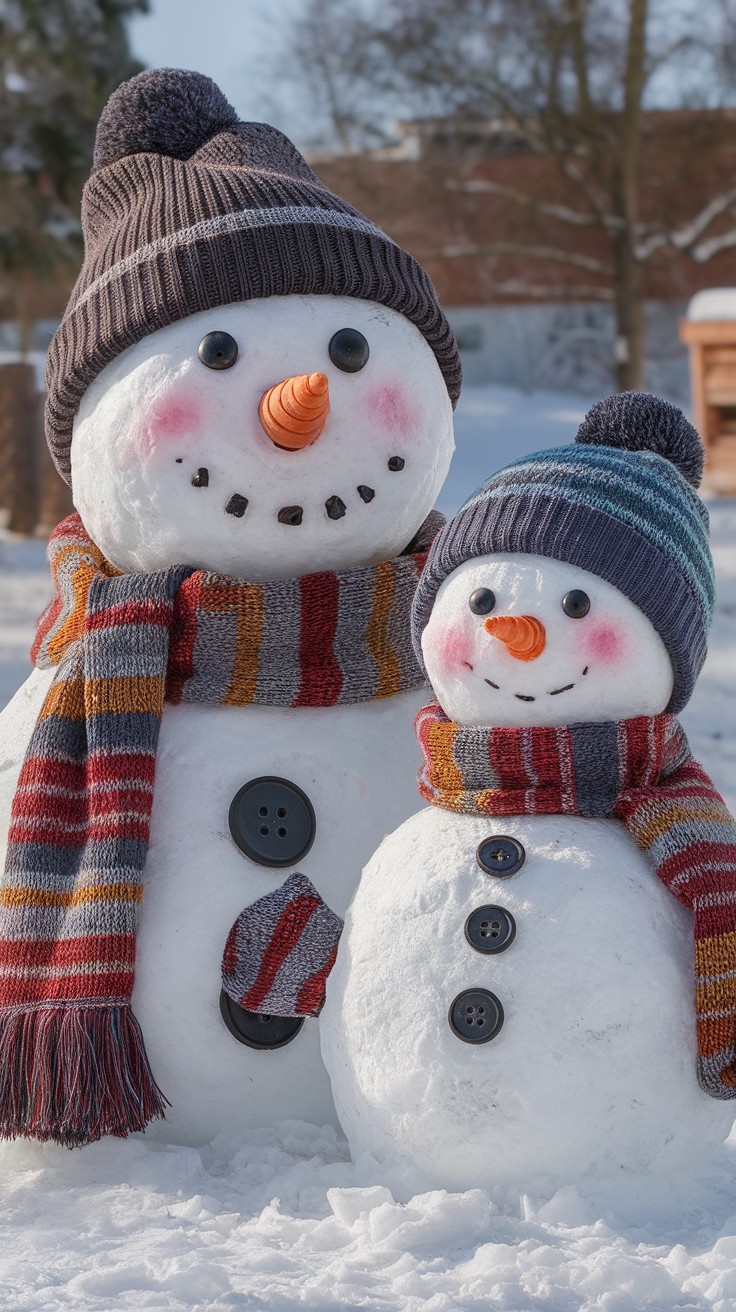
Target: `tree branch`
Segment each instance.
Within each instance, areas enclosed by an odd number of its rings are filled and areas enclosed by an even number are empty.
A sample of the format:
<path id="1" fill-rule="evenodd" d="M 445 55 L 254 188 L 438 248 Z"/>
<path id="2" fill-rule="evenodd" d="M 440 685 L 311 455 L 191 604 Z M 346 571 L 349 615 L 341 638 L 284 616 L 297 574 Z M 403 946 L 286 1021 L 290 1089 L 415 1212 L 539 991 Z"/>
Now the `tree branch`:
<path id="1" fill-rule="evenodd" d="M 711 257 L 699 257 L 694 253 L 698 246 L 698 240 L 714 220 L 724 214 L 736 204 L 736 187 L 731 189 L 714 198 L 695 216 L 685 225 L 677 230 L 656 229 L 635 244 L 636 257 L 640 262 L 644 262 L 660 249 L 668 246 L 691 255 L 694 259 Z M 718 242 L 721 238 L 713 237 L 712 242 Z M 647 232 L 642 224 L 641 232 Z M 704 243 L 706 248 L 710 243 Z"/>
<path id="2" fill-rule="evenodd" d="M 574 161 L 567 157 L 558 156 L 557 163 L 563 176 L 570 181 L 581 191 L 602 227 L 606 227 L 609 218 L 616 217 L 608 215 L 600 198 L 583 171 Z M 617 228 L 623 224 L 623 218 L 614 220 Z"/>
<path id="3" fill-rule="evenodd" d="M 614 293 L 612 289 L 598 285 L 566 282 L 557 284 L 545 283 L 536 284 L 522 279 L 506 279 L 493 284 L 493 298 L 501 296 L 518 297 L 528 300 L 553 301 L 597 301 L 610 302 L 614 300 Z"/>
<path id="4" fill-rule="evenodd" d="M 704 263 L 723 251 L 736 246 L 736 229 L 697 244 L 690 250 L 691 257 L 698 263 Z"/>
<path id="5" fill-rule="evenodd" d="M 594 258 L 549 247 L 509 242 L 494 242 L 488 244 L 468 243 L 460 244 L 452 243 L 441 246 L 430 252 L 423 252 L 424 259 L 429 255 L 445 258 L 462 258 L 483 255 L 517 255 L 532 259 L 539 259 L 581 269 L 609 279 L 613 278 L 613 270 L 611 266 Z"/>
<path id="6" fill-rule="evenodd" d="M 689 255 L 698 262 L 705 262 L 721 251 L 734 246 L 733 233 L 726 233 L 704 242 L 698 240 L 714 221 L 736 205 L 736 187 L 710 200 L 707 205 L 683 227 L 674 231 L 660 229 L 653 231 L 642 224 L 634 230 L 634 256 L 641 263 L 645 263 L 659 250 L 670 247 Z M 624 218 L 611 214 L 602 213 L 599 217 L 560 205 L 539 201 L 534 197 L 518 190 L 489 180 L 472 178 L 465 181 L 449 179 L 444 184 L 448 190 L 497 196 L 541 215 L 556 219 L 571 226 L 586 227 L 604 226 L 608 232 L 620 231 L 626 226 Z M 580 260 L 588 257 L 567 256 L 561 251 L 560 260 L 604 274 L 604 266 L 593 269 L 592 264 L 579 264 Z"/>
<path id="7" fill-rule="evenodd" d="M 445 182 L 446 189 L 474 193 L 483 193 L 497 196 L 511 201 L 535 212 L 575 226 L 599 226 L 599 219 L 597 215 L 574 210 L 566 206 L 540 201 L 530 195 L 512 188 L 483 179 L 470 179 L 464 183 L 450 179 Z M 611 230 L 619 230 L 623 225 L 623 220 L 614 215 L 606 214 L 603 218 L 604 225 Z"/>

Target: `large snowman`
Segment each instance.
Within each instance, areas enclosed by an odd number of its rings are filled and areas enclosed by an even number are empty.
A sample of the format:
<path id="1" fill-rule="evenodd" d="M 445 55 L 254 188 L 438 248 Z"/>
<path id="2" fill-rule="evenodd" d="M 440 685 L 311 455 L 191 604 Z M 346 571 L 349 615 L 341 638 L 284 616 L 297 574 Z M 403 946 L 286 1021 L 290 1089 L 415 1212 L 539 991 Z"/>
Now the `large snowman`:
<path id="1" fill-rule="evenodd" d="M 214 84 L 198 74 L 159 69 L 124 84 L 109 101 L 98 128 L 94 168 L 84 196 L 85 264 L 49 355 L 47 429 L 51 449 L 80 513 L 58 529 L 50 545 L 58 595 L 40 627 L 36 669 L 2 715 L 2 835 L 14 801 L 0 935 L 0 1058 L 4 1132 L 79 1142 L 140 1126 L 162 1109 L 153 1080 L 172 1104 L 148 1131 L 190 1142 L 291 1116 L 319 1122 L 335 1117 L 313 1014 L 339 925 L 364 863 L 383 835 L 412 813 L 416 744 L 411 728 L 424 680 L 411 646 L 410 607 L 427 548 L 441 520 L 431 510 L 453 452 L 452 410 L 461 380 L 456 344 L 424 270 L 380 230 L 323 186 L 287 138 L 268 125 L 241 123 Z M 302 916 L 303 939 L 289 943 L 292 996 L 240 932 L 247 921 L 269 934 L 280 913 Z M 229 987 L 227 947 L 260 981 L 255 992 Z"/>
<path id="2" fill-rule="evenodd" d="M 322 1044 L 339 1114 L 354 1156 L 364 1152 L 447 1189 L 500 1185 L 528 1191 L 643 1176 L 689 1179 L 731 1127 L 734 1097 L 736 830 L 720 797 L 690 754 L 675 715 L 687 702 L 705 654 L 714 593 L 705 509 L 695 493 L 703 463 L 698 436 L 679 411 L 650 396 L 630 393 L 600 403 L 587 415 L 574 446 L 539 453 L 491 476 L 435 541 L 414 605 L 415 638 L 437 699 L 416 718 L 425 760 L 418 787 L 429 805 L 385 839 L 365 870 L 347 918 L 321 1021 Z"/>

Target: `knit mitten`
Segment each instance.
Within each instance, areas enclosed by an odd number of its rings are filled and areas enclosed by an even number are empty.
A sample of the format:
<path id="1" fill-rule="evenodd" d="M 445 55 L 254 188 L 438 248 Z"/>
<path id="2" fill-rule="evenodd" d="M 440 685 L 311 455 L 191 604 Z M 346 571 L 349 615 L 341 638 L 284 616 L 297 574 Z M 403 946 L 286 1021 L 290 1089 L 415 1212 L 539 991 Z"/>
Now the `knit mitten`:
<path id="1" fill-rule="evenodd" d="M 229 933 L 222 962 L 223 989 L 234 1002 L 249 1011 L 289 1017 L 318 1015 L 324 1003 L 326 980 L 334 963 L 343 922 L 324 902 L 308 878 L 297 871 L 280 888 L 256 901 L 241 912 Z"/>

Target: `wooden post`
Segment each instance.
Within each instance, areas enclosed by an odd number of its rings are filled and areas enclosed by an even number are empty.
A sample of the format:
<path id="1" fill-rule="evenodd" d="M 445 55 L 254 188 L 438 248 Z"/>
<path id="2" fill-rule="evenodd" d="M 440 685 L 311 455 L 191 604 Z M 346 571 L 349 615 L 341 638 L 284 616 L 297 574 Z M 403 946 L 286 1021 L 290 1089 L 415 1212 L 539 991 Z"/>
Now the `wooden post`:
<path id="1" fill-rule="evenodd" d="M 39 506 L 37 532 L 42 533 L 46 536 L 65 518 L 73 511 L 72 492 L 57 472 L 50 455 L 43 430 L 43 418 L 39 422 L 38 476 L 39 488 Z M 41 412 L 43 409 L 43 397 L 39 396 L 38 401 Z"/>
<path id="2" fill-rule="evenodd" d="M 37 476 L 37 428 L 39 420 L 34 367 L 31 363 L 10 363 L 0 367 L 0 498 L 3 508 L 9 511 L 8 527 L 13 531 L 24 534 L 32 534 L 38 521 Z"/>
<path id="3" fill-rule="evenodd" d="M 706 445 L 709 439 L 706 406 L 703 349 L 701 341 L 690 342 L 689 358 L 690 364 L 691 394 L 693 416 L 694 422 Z"/>

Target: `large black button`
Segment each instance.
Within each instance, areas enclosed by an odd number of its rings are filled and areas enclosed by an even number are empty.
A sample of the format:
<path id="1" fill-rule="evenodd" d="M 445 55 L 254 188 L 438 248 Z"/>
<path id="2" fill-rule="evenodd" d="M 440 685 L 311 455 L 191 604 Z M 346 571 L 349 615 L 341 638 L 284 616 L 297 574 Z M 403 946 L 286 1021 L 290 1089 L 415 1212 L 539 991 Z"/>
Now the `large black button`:
<path id="1" fill-rule="evenodd" d="M 240 1042 L 254 1049 L 267 1050 L 283 1047 L 295 1038 L 304 1024 L 304 1017 L 285 1017 L 250 1011 L 240 1006 L 222 989 L 220 995 L 220 1011 L 225 1024 L 229 1031 Z"/>
<path id="2" fill-rule="evenodd" d="M 284 779 L 268 776 L 252 780 L 241 788 L 232 800 L 228 816 L 231 834 L 238 847 L 255 862 L 270 867 L 283 867 L 293 865 L 303 858 L 313 845 L 316 829 L 315 813 L 309 798 L 298 786 Z"/>
<path id="3" fill-rule="evenodd" d="M 449 1016 L 450 1026 L 458 1038 L 465 1042 L 476 1044 L 488 1042 L 498 1034 L 504 1024 L 504 1015 L 501 1003 L 497 997 L 488 990 L 477 988 L 466 990 L 457 996 L 450 1007 Z"/>
<path id="4" fill-rule="evenodd" d="M 506 836 L 492 836 L 482 841 L 477 850 L 476 857 L 479 866 L 487 874 L 502 878 L 508 877 L 516 873 L 523 866 L 525 859 L 525 850 L 522 844 L 516 839 Z"/>
<path id="5" fill-rule="evenodd" d="M 516 932 L 516 925 L 513 915 L 508 911 L 496 905 L 485 905 L 474 910 L 468 918 L 465 925 L 465 936 L 469 944 L 478 951 L 485 954 L 501 953 L 509 947 L 514 940 Z"/>

